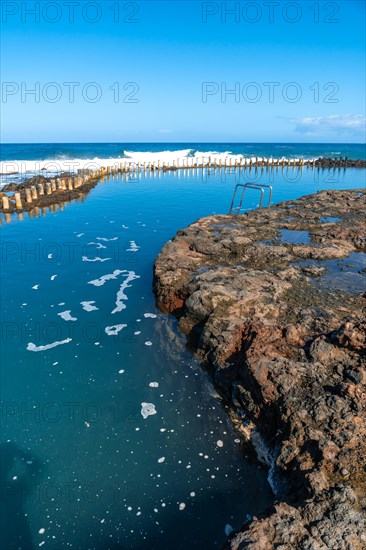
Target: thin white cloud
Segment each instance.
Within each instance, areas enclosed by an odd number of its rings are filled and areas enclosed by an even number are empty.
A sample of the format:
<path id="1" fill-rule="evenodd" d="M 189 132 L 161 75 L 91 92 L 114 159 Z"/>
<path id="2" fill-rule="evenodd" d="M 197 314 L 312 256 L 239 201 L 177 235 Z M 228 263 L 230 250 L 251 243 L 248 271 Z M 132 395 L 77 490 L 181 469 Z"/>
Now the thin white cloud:
<path id="1" fill-rule="evenodd" d="M 172 130 L 166 129 L 161 129 L 160 128 L 159 133 L 164 134 L 169 134 L 173 133 Z"/>
<path id="2" fill-rule="evenodd" d="M 357 115 L 347 114 L 344 115 L 336 114 L 334 115 L 315 117 L 305 117 L 297 119 L 290 119 L 290 123 L 295 124 L 295 131 L 301 133 L 311 135 L 316 135 L 333 132 L 332 133 L 353 135 L 358 137 L 365 133 L 366 125 L 366 116 L 358 114 Z"/>

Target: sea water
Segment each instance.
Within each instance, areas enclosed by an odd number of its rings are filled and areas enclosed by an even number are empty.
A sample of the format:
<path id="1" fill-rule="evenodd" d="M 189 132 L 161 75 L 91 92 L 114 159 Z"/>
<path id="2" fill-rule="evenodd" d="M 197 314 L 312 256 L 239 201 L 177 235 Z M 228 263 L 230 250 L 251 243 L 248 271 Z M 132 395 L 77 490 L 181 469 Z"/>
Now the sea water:
<path id="1" fill-rule="evenodd" d="M 152 286 L 153 262 L 164 243 L 197 218 L 215 213 L 227 213 L 235 183 L 255 180 L 273 185 L 273 202 L 292 199 L 319 189 L 344 189 L 364 186 L 364 170 L 290 170 L 286 171 L 184 171 L 111 178 L 99 183 L 84 200 L 71 203 L 56 212 L 20 220 L 15 217 L 1 228 L 2 349 L 1 364 L 1 548 L 98 549 L 155 549 L 218 548 L 224 543 L 227 524 L 238 529 L 246 518 L 258 513 L 274 502 L 266 471 L 244 457 L 242 446 L 207 375 L 188 351 L 175 319 L 156 310 Z M 259 200 L 254 189 L 246 197 L 246 208 L 254 208 Z"/>
<path id="2" fill-rule="evenodd" d="M 315 159 L 321 157 L 336 158 L 366 159 L 366 149 L 364 144 L 336 144 L 244 143 L 128 143 L 55 144 L 3 144 L 0 150 L 0 186 L 10 182 L 18 182 L 37 173 L 49 176 L 65 171 L 75 172 L 79 169 L 90 169 L 95 170 L 102 166 L 113 166 L 125 162 L 135 163 L 164 162 L 171 164 L 177 161 L 181 167 L 194 158 L 201 164 L 207 163 L 210 157 L 218 162 L 233 161 L 245 163 L 252 159 L 258 158 Z"/>

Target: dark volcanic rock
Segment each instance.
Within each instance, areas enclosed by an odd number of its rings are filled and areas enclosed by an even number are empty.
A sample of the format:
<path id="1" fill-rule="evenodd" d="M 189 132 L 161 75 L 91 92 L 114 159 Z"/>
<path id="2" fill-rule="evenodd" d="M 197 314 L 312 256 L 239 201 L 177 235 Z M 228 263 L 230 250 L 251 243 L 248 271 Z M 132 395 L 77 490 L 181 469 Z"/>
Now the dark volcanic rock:
<path id="1" fill-rule="evenodd" d="M 228 547 L 232 549 L 254 548 L 358 549 L 366 548 L 366 320 L 366 288 L 363 270 L 352 271 L 354 262 L 364 262 L 366 257 L 365 205 L 366 191 L 325 191 L 267 209 L 252 211 L 242 216 L 215 216 L 198 220 L 165 245 L 155 263 L 154 282 L 158 305 L 164 311 L 178 316 L 181 328 L 195 352 L 212 373 L 216 386 L 225 399 L 238 429 L 249 439 L 257 442 L 259 433 L 269 449 L 272 481 L 279 503 L 260 518 L 256 518 L 231 538 Z M 337 284 L 339 275 L 343 278 L 341 287 Z"/>

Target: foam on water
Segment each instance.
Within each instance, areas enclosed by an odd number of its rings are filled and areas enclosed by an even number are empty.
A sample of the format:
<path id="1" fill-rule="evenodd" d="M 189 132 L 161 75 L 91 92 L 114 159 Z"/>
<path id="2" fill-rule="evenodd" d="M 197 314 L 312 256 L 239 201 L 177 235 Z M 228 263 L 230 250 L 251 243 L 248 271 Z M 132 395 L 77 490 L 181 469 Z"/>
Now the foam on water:
<path id="1" fill-rule="evenodd" d="M 66 311 L 58 313 L 57 315 L 61 317 L 63 320 L 68 321 L 77 321 L 77 319 L 76 317 L 72 317 L 71 312 L 71 310 L 66 310 Z"/>
<path id="2" fill-rule="evenodd" d="M 37 352 L 45 351 L 61 345 L 66 344 L 72 341 L 72 339 L 71 338 L 67 338 L 61 341 L 56 341 L 52 343 L 42 346 L 37 346 L 33 343 L 28 343 L 27 348 L 28 351 Z"/>
<path id="3" fill-rule="evenodd" d="M 134 280 L 139 278 L 140 277 L 134 273 L 136 272 L 132 271 L 129 271 L 125 280 L 121 285 L 116 297 L 116 307 L 113 309 L 112 314 L 114 314 L 121 311 L 126 308 L 124 301 L 128 300 L 128 298 L 124 292 L 126 288 L 132 287 L 128 283 L 133 281 Z"/>
<path id="4" fill-rule="evenodd" d="M 85 262 L 103 262 L 111 260 L 111 258 L 102 258 L 98 256 L 94 258 L 89 258 L 86 256 L 82 256 L 82 261 Z"/>
<path id="5" fill-rule="evenodd" d="M 106 282 L 110 280 L 117 279 L 118 276 L 124 273 L 126 273 L 126 270 L 114 270 L 113 273 L 104 275 L 97 279 L 88 282 L 88 284 L 90 284 L 96 286 L 103 286 Z"/>
<path id="6" fill-rule="evenodd" d="M 118 237 L 111 238 L 97 237 L 96 236 L 96 240 L 98 240 L 106 242 L 110 241 L 114 241 L 118 240 Z"/>
<path id="7" fill-rule="evenodd" d="M 100 308 L 98 308 L 94 305 L 95 303 L 95 301 L 84 301 L 80 303 L 84 310 L 88 312 L 95 311 L 96 311 Z"/>
<path id="8" fill-rule="evenodd" d="M 132 252 L 138 252 L 138 251 L 140 247 L 134 242 L 136 241 L 130 241 L 130 247 L 125 251 Z"/>
<path id="9" fill-rule="evenodd" d="M 90 245 L 94 245 L 98 248 L 96 249 L 106 249 L 107 247 L 98 242 L 99 243 L 95 242 L 90 242 L 89 241 L 88 246 Z"/>
<path id="10" fill-rule="evenodd" d="M 115 336 L 116 335 L 128 325 L 125 324 L 116 324 L 118 325 L 109 326 L 105 327 L 105 331 L 107 335 L 111 336 Z"/>
<path id="11" fill-rule="evenodd" d="M 149 416 L 157 414 L 157 412 L 155 408 L 155 405 L 151 403 L 142 402 L 141 405 L 141 414 L 145 420 L 148 416 Z"/>

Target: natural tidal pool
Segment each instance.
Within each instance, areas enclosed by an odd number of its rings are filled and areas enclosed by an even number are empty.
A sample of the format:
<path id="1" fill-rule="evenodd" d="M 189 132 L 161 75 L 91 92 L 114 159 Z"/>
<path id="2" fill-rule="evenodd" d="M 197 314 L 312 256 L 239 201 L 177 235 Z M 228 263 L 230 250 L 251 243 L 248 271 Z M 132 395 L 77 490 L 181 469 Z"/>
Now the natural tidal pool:
<path id="1" fill-rule="evenodd" d="M 63 210 L 20 221 L 15 217 L 1 228 L 2 349 L 1 356 L 1 548 L 31 550 L 41 547 L 57 550 L 67 548 L 86 550 L 219 548 L 225 540 L 225 525 L 239 528 L 246 517 L 258 513 L 274 501 L 265 470 L 245 459 L 240 443 L 206 373 L 188 351 L 174 319 L 156 310 L 152 286 L 153 262 L 162 246 L 180 229 L 202 216 L 228 211 L 235 183 L 255 180 L 273 185 L 273 202 L 291 199 L 322 189 L 353 188 L 364 186 L 364 170 L 314 172 L 291 170 L 286 173 L 234 173 L 170 172 L 125 179 L 121 176 L 99 183 L 83 201 L 67 204 Z M 247 207 L 255 208 L 259 197 L 254 190 L 246 196 Z"/>

